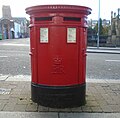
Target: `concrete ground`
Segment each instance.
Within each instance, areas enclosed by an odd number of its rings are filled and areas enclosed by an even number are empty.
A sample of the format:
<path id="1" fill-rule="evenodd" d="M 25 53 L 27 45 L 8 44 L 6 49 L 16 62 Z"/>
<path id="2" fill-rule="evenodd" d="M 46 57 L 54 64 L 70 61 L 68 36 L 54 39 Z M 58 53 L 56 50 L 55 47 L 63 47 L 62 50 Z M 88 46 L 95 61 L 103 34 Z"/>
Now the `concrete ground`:
<path id="1" fill-rule="evenodd" d="M 94 47 L 87 47 L 87 52 L 90 53 L 101 53 L 114 54 L 120 54 L 120 48 L 119 47 L 115 48 L 114 46 L 114 48 L 104 47 L 98 47 L 100 48 Z"/>
<path id="2" fill-rule="evenodd" d="M 86 102 L 87 102 L 85 106 L 78 107 L 76 108 L 72 108 L 58 109 L 46 107 L 42 106 L 32 102 L 31 97 L 31 88 L 30 77 L 27 77 L 23 82 L 23 77 L 15 79 L 15 77 L 13 77 L 13 79 L 14 81 L 10 81 L 12 80 L 12 78 L 3 79 L 5 78 L 3 77 L 0 82 L 0 118 L 81 118 L 79 117 L 86 118 L 119 118 L 120 116 L 120 81 L 118 80 L 87 80 L 86 97 Z"/>
<path id="3" fill-rule="evenodd" d="M 86 102 L 87 102 L 85 106 L 83 106 L 75 108 L 56 109 L 54 108 L 44 107 L 35 103 L 32 102 L 31 97 L 31 85 L 30 81 L 1 81 L 0 84 L 0 111 L 23 112 L 60 112 L 79 113 L 83 112 L 88 113 L 120 113 L 120 81 L 118 80 L 113 80 L 115 81 L 110 80 L 106 81 L 108 80 L 87 80 L 86 91 Z"/>
<path id="4" fill-rule="evenodd" d="M 0 118 L 120 118 L 120 114 L 118 113 L 101 113 L 103 114 L 99 113 L 58 113 L 54 112 L 56 113 L 52 112 L 1 112 L 0 114 Z"/>

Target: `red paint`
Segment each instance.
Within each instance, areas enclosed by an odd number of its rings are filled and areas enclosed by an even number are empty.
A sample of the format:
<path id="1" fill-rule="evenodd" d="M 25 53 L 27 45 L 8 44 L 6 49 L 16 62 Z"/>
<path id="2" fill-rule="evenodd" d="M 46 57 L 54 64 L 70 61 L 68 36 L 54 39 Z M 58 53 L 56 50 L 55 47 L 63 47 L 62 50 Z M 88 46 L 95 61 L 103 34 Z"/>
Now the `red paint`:
<path id="1" fill-rule="evenodd" d="M 85 7 L 69 5 L 44 5 L 42 6 L 36 6 L 27 8 L 26 11 L 30 16 L 31 21 L 30 22 L 30 34 L 31 54 L 30 52 L 31 58 L 32 82 L 39 84 L 41 84 L 51 86 L 64 86 L 75 85 L 85 83 L 86 67 L 86 41 L 87 33 L 86 26 L 87 28 L 86 20 L 85 20 L 88 14 L 89 15 L 92 9 Z M 67 40 L 67 29 L 69 28 L 76 28 L 76 43 L 68 43 Z M 48 28 L 48 43 L 41 43 L 40 40 L 40 28 Z M 69 35 L 69 36 L 73 34 L 73 33 Z"/>

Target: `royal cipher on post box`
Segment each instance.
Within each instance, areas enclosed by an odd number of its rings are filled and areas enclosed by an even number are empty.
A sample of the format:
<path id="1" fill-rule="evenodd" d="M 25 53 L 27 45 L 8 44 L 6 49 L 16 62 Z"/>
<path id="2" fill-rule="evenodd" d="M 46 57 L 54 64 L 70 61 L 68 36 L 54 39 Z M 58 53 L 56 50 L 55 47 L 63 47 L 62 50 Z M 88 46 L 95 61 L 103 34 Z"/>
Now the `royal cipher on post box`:
<path id="1" fill-rule="evenodd" d="M 31 86 L 31 95 L 33 101 L 44 106 L 53 107 L 73 107 L 83 105 L 85 104 L 86 79 L 86 54 L 87 32 L 87 15 L 91 14 L 91 9 L 87 7 L 71 5 L 40 5 L 26 8 L 26 13 L 30 15 L 30 44 L 31 66 L 32 77 Z"/>

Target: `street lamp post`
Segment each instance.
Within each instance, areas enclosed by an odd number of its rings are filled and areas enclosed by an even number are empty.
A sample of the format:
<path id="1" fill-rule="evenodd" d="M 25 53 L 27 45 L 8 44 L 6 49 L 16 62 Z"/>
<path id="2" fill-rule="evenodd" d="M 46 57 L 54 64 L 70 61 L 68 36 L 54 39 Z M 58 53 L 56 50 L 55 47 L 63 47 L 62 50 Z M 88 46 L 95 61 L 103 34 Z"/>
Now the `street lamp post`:
<path id="1" fill-rule="evenodd" d="M 99 0 L 98 5 L 98 35 L 97 44 L 97 48 L 99 48 L 99 43 L 100 31 L 100 0 Z"/>

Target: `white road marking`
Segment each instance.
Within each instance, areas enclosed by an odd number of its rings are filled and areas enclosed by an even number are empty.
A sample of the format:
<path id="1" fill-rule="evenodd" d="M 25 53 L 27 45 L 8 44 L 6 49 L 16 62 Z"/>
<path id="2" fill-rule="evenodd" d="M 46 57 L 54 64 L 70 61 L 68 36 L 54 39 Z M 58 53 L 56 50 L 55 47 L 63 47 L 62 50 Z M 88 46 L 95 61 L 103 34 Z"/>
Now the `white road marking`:
<path id="1" fill-rule="evenodd" d="M 31 76 L 29 75 L 20 75 L 12 76 L 13 75 L 9 76 L 6 80 L 7 81 L 31 81 Z"/>
<path id="2" fill-rule="evenodd" d="M 120 62 L 120 60 L 104 60 L 107 62 Z"/>
<path id="3" fill-rule="evenodd" d="M 18 44 L 8 43 L 4 43 L 1 45 L 8 46 L 31 46 L 28 44 Z"/>
<path id="4" fill-rule="evenodd" d="M 20 51 L 16 50 L 18 51 L 13 50 L 15 51 L 9 50 L 0 50 L 0 52 L 4 52 L 7 53 L 5 52 L 9 53 L 7 52 L 14 53 L 14 52 L 21 53 L 28 53 L 29 55 L 29 52 L 25 51 Z"/>
<path id="5" fill-rule="evenodd" d="M 0 56 L 0 58 L 7 58 L 9 56 Z"/>

